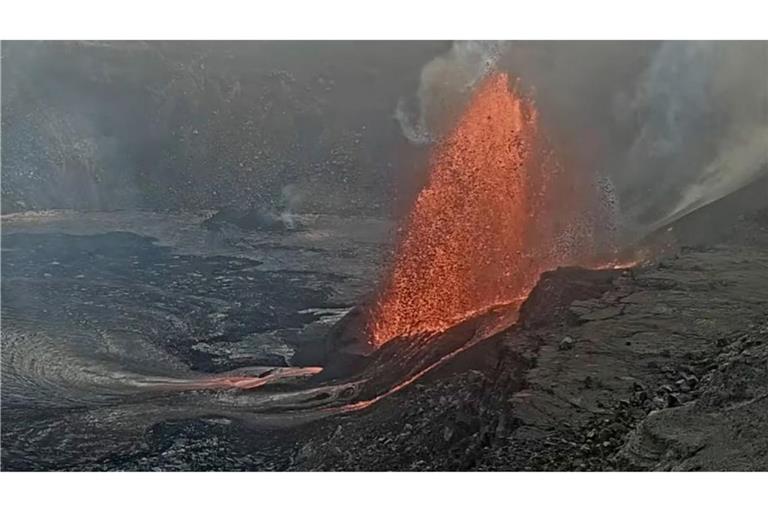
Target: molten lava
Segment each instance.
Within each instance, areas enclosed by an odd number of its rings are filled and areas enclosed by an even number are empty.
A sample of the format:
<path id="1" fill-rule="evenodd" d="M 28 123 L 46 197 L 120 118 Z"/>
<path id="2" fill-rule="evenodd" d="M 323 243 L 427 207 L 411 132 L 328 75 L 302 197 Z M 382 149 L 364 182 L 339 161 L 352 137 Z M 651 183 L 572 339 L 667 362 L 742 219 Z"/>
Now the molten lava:
<path id="1" fill-rule="evenodd" d="M 510 89 L 508 75 L 495 72 L 481 83 L 457 124 L 436 147 L 431 158 L 427 183 L 418 195 L 402 229 L 393 265 L 370 312 L 369 329 L 375 344 L 380 345 L 398 336 L 443 330 L 467 317 L 501 303 L 509 303 L 525 298 L 542 271 L 566 262 L 572 263 L 591 251 L 584 249 L 594 245 L 594 222 L 585 206 L 594 202 L 594 184 L 565 174 L 540 133 L 534 103 Z"/>

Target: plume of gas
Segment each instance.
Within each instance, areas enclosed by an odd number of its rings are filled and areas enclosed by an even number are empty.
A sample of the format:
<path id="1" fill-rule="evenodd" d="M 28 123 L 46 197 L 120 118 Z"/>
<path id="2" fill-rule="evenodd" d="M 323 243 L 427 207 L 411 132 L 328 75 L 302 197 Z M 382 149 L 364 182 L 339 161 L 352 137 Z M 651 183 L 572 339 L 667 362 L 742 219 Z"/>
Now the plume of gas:
<path id="1" fill-rule="evenodd" d="M 634 119 L 640 120 L 637 135 L 628 149 L 624 163 L 616 171 L 622 187 L 633 194 L 634 200 L 626 202 L 625 217 L 633 222 L 635 230 L 642 232 L 657 229 L 748 184 L 768 172 L 768 43 L 764 42 L 666 42 L 661 45 L 639 82 L 630 106 Z"/>
<path id="2" fill-rule="evenodd" d="M 414 96 L 401 98 L 396 107 L 395 115 L 405 137 L 414 144 L 422 145 L 435 142 L 443 129 L 451 124 L 457 118 L 476 85 L 493 69 L 506 44 L 502 42 L 455 41 L 448 52 L 433 59 L 422 68 L 418 90 Z"/>
<path id="3" fill-rule="evenodd" d="M 416 96 L 401 100 L 395 113 L 407 138 L 417 144 L 436 143 L 462 112 L 474 86 L 494 68 L 512 71 L 535 98 L 540 118 L 539 123 L 554 141 L 560 155 L 568 157 L 569 171 L 580 173 L 584 179 L 608 181 L 614 190 L 615 226 L 623 243 L 629 243 L 768 174 L 768 42 L 466 42 L 455 43 L 448 52 L 425 64 Z"/>

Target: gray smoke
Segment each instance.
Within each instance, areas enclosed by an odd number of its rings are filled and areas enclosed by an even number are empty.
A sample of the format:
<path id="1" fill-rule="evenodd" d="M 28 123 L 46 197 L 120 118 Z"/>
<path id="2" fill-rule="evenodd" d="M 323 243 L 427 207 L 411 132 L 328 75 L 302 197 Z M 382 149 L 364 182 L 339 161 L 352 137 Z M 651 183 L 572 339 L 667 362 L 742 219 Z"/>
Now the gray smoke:
<path id="1" fill-rule="evenodd" d="M 619 170 L 623 187 L 645 191 L 645 201 L 635 203 L 627 215 L 640 224 L 653 228 L 662 226 L 747 184 L 766 172 L 768 163 L 768 43 L 672 42 L 662 44 L 638 85 L 629 110 L 640 122 L 636 137 L 629 148 L 624 166 Z"/>
<path id="2" fill-rule="evenodd" d="M 494 67 L 519 79 L 518 87 L 535 98 L 545 129 L 567 166 L 595 180 L 607 180 L 614 185 L 620 227 L 625 237 L 641 236 L 754 181 L 768 172 L 768 43 L 764 42 L 574 42 L 456 43 L 447 54 L 438 57 L 424 66 L 416 98 L 401 100 L 396 113 L 406 138 L 418 144 L 433 142 L 461 110 L 475 83 Z"/>
<path id="3" fill-rule="evenodd" d="M 399 123 L 405 137 L 414 144 L 422 145 L 434 142 L 442 129 L 451 122 L 464 103 L 474 87 L 496 64 L 506 44 L 502 42 L 486 42 L 462 41 L 455 42 L 447 53 L 436 57 L 424 66 L 421 72 L 418 90 L 415 96 L 400 99 L 395 112 L 395 117 Z"/>
<path id="4" fill-rule="evenodd" d="M 281 196 L 283 208 L 279 216 L 281 220 L 288 229 L 295 229 L 297 222 L 297 216 L 296 212 L 305 200 L 305 193 L 295 184 L 288 184 L 281 189 Z"/>

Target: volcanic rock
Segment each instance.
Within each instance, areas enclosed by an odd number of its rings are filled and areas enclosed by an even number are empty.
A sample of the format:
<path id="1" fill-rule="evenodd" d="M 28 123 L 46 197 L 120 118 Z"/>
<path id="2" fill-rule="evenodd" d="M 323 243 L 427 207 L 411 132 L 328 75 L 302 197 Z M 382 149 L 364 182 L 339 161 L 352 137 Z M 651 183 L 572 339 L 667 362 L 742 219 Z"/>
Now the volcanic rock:
<path id="1" fill-rule="evenodd" d="M 332 445 L 355 452 L 354 458 L 336 459 L 326 447 L 297 469 L 439 469 L 575 470 L 657 469 L 768 469 L 768 445 L 762 429 L 768 422 L 767 376 L 768 360 L 768 322 L 763 305 L 768 302 L 767 252 L 752 249 L 719 248 L 685 252 L 666 266 L 636 269 L 631 272 L 560 269 L 544 276 L 523 308 L 523 323 L 486 341 L 485 354 L 495 354 L 496 364 L 484 366 L 483 379 L 473 380 L 469 371 L 437 372 L 435 378 L 383 400 L 377 407 L 351 419 Z M 590 301 L 590 312 L 622 304 L 622 314 L 574 322 L 573 301 Z M 409 436 L 400 437 L 402 423 L 415 425 Z M 717 287 L 706 286 L 714 275 L 725 284 Z M 384 448 L 375 440 L 383 436 L 390 441 Z M 468 412 L 478 420 L 466 422 Z M 560 350 L 562 340 L 571 349 Z"/>
<path id="2" fill-rule="evenodd" d="M 322 359 L 324 366 L 323 372 L 319 377 L 323 379 L 331 378 L 352 373 L 360 369 L 364 366 L 366 359 L 375 349 L 368 334 L 367 325 L 367 309 L 362 306 L 357 306 L 352 309 L 333 325 L 325 337 L 323 345 L 325 354 Z"/>
<path id="3" fill-rule="evenodd" d="M 569 336 L 565 336 L 560 342 L 558 348 L 560 350 L 569 350 L 573 348 L 575 344 L 575 341 Z"/>
<path id="4" fill-rule="evenodd" d="M 578 304 L 584 306 L 586 300 L 599 298 L 604 293 L 613 288 L 613 281 L 621 275 L 623 271 L 610 269 L 602 270 L 594 270 L 577 267 L 563 267 L 542 274 L 537 284 L 523 304 L 520 310 L 520 322 L 527 328 L 533 328 L 568 323 L 573 323 L 578 314 L 570 310 L 575 301 L 583 301 Z M 583 314 L 591 313 L 591 309 L 584 309 Z"/>
<path id="5" fill-rule="evenodd" d="M 209 230 L 216 231 L 223 229 L 226 225 L 233 226 L 245 231 L 252 231 L 256 230 L 273 231 L 279 232 L 288 230 L 293 227 L 287 223 L 278 215 L 267 209 L 261 208 L 245 209 L 225 208 L 220 210 L 209 218 L 202 222 L 202 226 Z"/>

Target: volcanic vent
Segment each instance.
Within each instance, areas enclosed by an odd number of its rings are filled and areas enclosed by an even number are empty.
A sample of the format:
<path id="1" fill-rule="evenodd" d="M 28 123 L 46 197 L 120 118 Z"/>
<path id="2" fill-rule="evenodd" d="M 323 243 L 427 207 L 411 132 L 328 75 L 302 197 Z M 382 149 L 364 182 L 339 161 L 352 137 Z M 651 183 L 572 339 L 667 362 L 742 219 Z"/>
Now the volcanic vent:
<path id="1" fill-rule="evenodd" d="M 526 297 L 541 272 L 562 264 L 587 264 L 596 252 L 601 221 L 599 192 L 594 177 L 586 178 L 571 170 L 566 173 L 539 127 L 539 116 L 533 102 L 511 87 L 507 73 L 491 73 L 477 88 L 465 111 L 454 127 L 435 148 L 430 161 L 428 181 L 417 197 L 400 233 L 392 266 L 371 309 L 368 327 L 375 345 L 379 346 L 396 337 L 443 330 L 460 321 L 499 304 L 516 303 Z"/>

